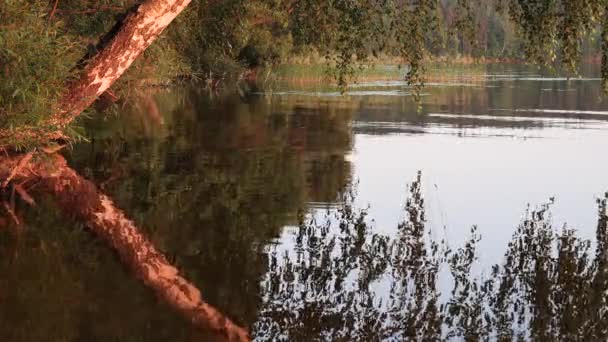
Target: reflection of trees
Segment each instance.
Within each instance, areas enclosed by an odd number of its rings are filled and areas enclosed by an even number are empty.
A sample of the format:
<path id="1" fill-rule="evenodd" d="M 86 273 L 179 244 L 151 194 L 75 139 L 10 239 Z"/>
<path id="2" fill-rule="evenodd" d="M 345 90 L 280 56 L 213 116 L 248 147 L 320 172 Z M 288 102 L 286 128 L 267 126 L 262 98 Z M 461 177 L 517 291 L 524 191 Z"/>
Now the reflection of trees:
<path id="1" fill-rule="evenodd" d="M 149 97 L 137 108 L 120 119 L 109 118 L 104 130 L 96 129 L 92 143 L 76 147 L 69 162 L 83 174 L 97 183 L 142 227 L 152 242 L 202 290 L 203 297 L 241 323 L 249 324 L 254 321 L 259 301 L 259 280 L 267 267 L 263 246 L 276 236 L 283 225 L 294 220 L 306 201 L 333 201 L 346 183 L 350 172 L 343 156 L 350 147 L 349 115 L 321 115 L 313 110 L 294 110 L 295 104 L 276 104 L 259 101 L 244 103 L 232 99 L 210 102 L 196 98 L 197 93 L 176 99 L 157 95 L 154 105 Z M 26 229 L 22 238 L 14 239 L 0 231 L 1 275 L 0 315 L 3 326 L 10 322 L 10 330 L 0 328 L 0 337 L 10 340 L 36 339 L 40 336 L 61 340 L 88 339 L 122 339 L 134 336 L 157 340 L 183 340 L 202 337 L 188 331 L 186 324 L 163 310 L 149 295 L 138 290 L 138 284 L 129 277 L 101 246 L 79 229 L 73 234 L 57 219 L 53 204 L 42 202 L 39 209 L 17 207 L 17 211 L 33 229 Z M 146 107 L 165 114 L 162 120 L 151 120 L 146 113 Z M 112 315 L 132 307 L 132 318 L 125 324 L 124 314 Z M 40 230 L 55 232 L 49 236 Z M 88 122 L 94 128 L 97 122 Z"/>
<path id="2" fill-rule="evenodd" d="M 347 113 L 333 114 L 302 108 L 297 104 L 266 102 L 262 98 L 245 103 L 232 99 L 210 101 L 194 92 L 177 101 L 157 96 L 166 127 L 157 128 L 158 136 L 146 135 L 150 130 L 132 121 L 103 126 L 114 128 L 113 132 L 99 131 L 94 142 L 74 151 L 72 162 L 75 167 L 102 184 L 122 208 L 139 221 L 156 244 L 170 255 L 175 263 L 200 287 L 206 299 L 243 323 L 254 322 L 259 302 L 259 279 L 266 269 L 265 245 L 279 234 L 281 227 L 296 220 L 297 212 L 308 202 L 333 202 L 348 180 L 350 170 L 343 156 L 350 148 L 349 117 Z M 102 137 L 121 135 L 123 139 L 107 139 Z"/>
<path id="3" fill-rule="evenodd" d="M 375 233 L 366 219 L 366 212 L 352 208 L 354 194 L 343 191 L 350 174 L 343 155 L 351 148 L 349 114 L 353 108 L 306 103 L 284 99 L 279 101 L 251 98 L 248 103 L 230 100 L 212 102 L 190 94 L 179 100 L 155 97 L 163 117 L 154 128 L 116 119 L 107 131 L 98 131 L 92 144 L 76 147 L 71 162 L 75 168 L 100 184 L 145 231 L 150 240 L 202 290 L 203 297 L 243 325 L 253 325 L 258 338 L 357 340 L 435 340 L 450 337 L 468 339 L 535 339 L 604 340 L 606 336 L 606 228 L 606 198 L 601 201 L 595 250 L 568 228 L 558 233 L 553 230 L 549 204 L 528 212 L 517 229 L 501 264 L 481 278 L 473 271 L 478 237 L 475 229 L 463 247 L 451 250 L 446 242 L 431 240 L 427 231 L 420 177 L 410 187 L 404 220 L 391 238 Z M 0 315 L 9 328 L 0 325 L 0 336 L 14 341 L 41 336 L 70 340 L 75 336 L 120 339 L 131 334 L 146 337 L 164 327 L 159 339 L 174 340 L 192 338 L 184 323 L 162 312 L 155 301 L 143 294 L 99 243 L 78 229 L 72 235 L 57 227 L 62 225 L 52 204 L 42 201 L 40 208 L 19 211 L 33 229 L 26 229 L 22 238 L 13 240 L 0 233 Z M 281 227 L 299 221 L 293 253 L 269 252 L 267 245 L 279 235 Z M 326 217 L 302 217 L 297 214 L 307 202 L 329 202 L 338 200 L 342 205 Z M 106 313 L 133 307 L 130 323 Z M 31 307 L 37 307 L 40 315 L 33 316 Z M 452 291 L 440 291 L 447 283 Z M 45 317 L 55 317 L 31 326 Z"/>
<path id="4" fill-rule="evenodd" d="M 498 128 L 535 129 L 563 125 L 563 119 L 582 119 L 597 120 L 601 118 L 596 115 L 581 113 L 575 111 L 601 111 L 605 109 L 606 103 L 594 81 L 571 80 L 567 81 L 533 81 L 525 78 L 536 78 L 539 71 L 523 67 L 488 66 L 484 66 L 477 82 L 468 78 L 472 71 L 463 73 L 464 78 L 432 84 L 424 91 L 430 95 L 422 97 L 422 113 L 445 114 L 450 115 L 420 115 L 416 104 L 408 96 L 380 96 L 381 93 L 408 89 L 402 85 L 385 86 L 381 87 L 370 85 L 364 88 L 356 88 L 379 92 L 377 96 L 368 96 L 353 97 L 349 100 L 361 107 L 355 114 L 358 125 L 355 129 L 356 133 L 373 134 L 408 133 L 414 134 L 424 132 L 425 127 L 447 127 L 461 129 L 484 127 Z M 563 113 L 539 112 L 533 109 L 565 111 Z M 491 74 L 511 75 L 494 79 Z M 553 72 L 543 77 L 558 77 Z"/>
<path id="5" fill-rule="evenodd" d="M 17 239 L 0 230 L 0 340 L 5 341 L 26 341 L 125 340 L 137 335 L 143 340 L 157 340 L 162 341 L 183 340 L 196 336 L 187 322 L 160 303 L 150 299 L 151 295 L 141 290 L 141 284 L 123 268 L 110 250 L 95 237 L 84 230 L 81 225 L 67 222 L 57 211 L 57 207 L 51 201 L 38 197 L 38 210 L 27 210 L 24 219 L 26 225 L 24 233 Z M 172 326 L 176 329 L 150 329 L 150 323 L 163 327 Z"/>
<path id="6" fill-rule="evenodd" d="M 127 268 L 149 288 L 153 290 L 166 304 L 180 313 L 195 326 L 210 331 L 228 341 L 249 341 L 247 330 L 238 326 L 216 309 L 203 300 L 198 289 L 183 276 L 136 226 L 134 222 L 125 216 L 124 212 L 115 206 L 111 198 L 99 192 L 94 184 L 83 178 L 68 166 L 64 158 L 56 155 L 24 165 L 23 160 L 30 160 L 18 157 L 3 157 L 0 178 L 22 183 L 35 181 L 40 192 L 52 196 L 59 209 L 63 212 L 64 216 L 73 217 L 86 226 L 99 238 L 113 249 Z M 11 176 L 6 176 L 9 169 Z M 76 304 L 87 304 L 77 301 Z M 15 183 L 10 186 L 20 186 Z M 16 225 L 21 223 L 15 220 Z"/>
<path id="7" fill-rule="evenodd" d="M 476 259 L 475 247 L 480 238 L 473 227 L 471 236 L 461 248 L 451 250 L 445 241 L 435 242 L 426 235 L 424 207 L 420 176 L 409 188 L 409 196 L 405 208 L 406 218 L 398 227 L 396 236 L 391 238 L 374 233 L 365 218 L 365 210 L 357 211 L 352 208 L 352 196 L 347 196 L 341 209 L 324 217 L 302 218 L 295 237 L 295 253 L 271 253 L 270 269 L 263 283 L 264 304 L 254 333 L 258 339 L 365 341 L 386 339 L 397 340 L 434 340 L 459 337 L 468 340 L 517 340 L 521 339 L 606 340 L 608 327 L 606 323 L 607 305 L 606 249 L 608 222 L 606 210 L 608 195 L 599 202 L 596 250 L 592 251 L 590 242 L 577 237 L 574 230 L 567 228 L 558 233 L 553 230 L 549 204 L 527 212 L 510 242 L 502 264 L 494 266 L 487 277 L 477 276 L 471 269 Z M 448 293 L 439 293 L 440 282 L 448 282 L 453 289 Z"/>

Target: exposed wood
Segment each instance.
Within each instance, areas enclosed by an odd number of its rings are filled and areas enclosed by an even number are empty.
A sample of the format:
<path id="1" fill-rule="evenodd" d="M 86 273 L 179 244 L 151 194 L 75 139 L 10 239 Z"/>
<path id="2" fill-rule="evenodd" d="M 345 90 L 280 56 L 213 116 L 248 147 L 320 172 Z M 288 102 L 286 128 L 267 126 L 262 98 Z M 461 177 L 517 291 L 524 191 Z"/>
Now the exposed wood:
<path id="1" fill-rule="evenodd" d="M 23 202 L 24 201 L 30 205 L 35 206 L 36 204 L 35 200 L 34 200 L 22 186 L 18 184 L 14 185 L 14 187 L 15 192 L 22 198 Z"/>
<path id="2" fill-rule="evenodd" d="M 41 148 L 42 151 L 47 154 L 52 154 L 57 152 L 66 147 L 68 145 L 54 144 L 53 145 L 49 145 Z"/>
<path id="3" fill-rule="evenodd" d="M 108 196 L 100 192 L 94 184 L 78 175 L 67 163 L 62 156 L 52 155 L 45 158 L 37 158 L 36 163 L 30 168 L 15 168 L 20 162 L 21 158 L 0 158 L 0 179 L 9 175 L 14 170 L 18 170 L 13 177 L 16 181 L 34 178 L 39 181 L 38 189 L 52 195 L 64 213 L 87 224 L 90 229 L 109 244 L 117 252 L 124 264 L 128 266 L 143 283 L 152 289 L 169 305 L 179 312 L 196 326 L 202 329 L 212 331 L 227 341 L 250 341 L 247 330 L 237 325 L 215 308 L 204 301 L 198 289 L 181 275 L 177 269 L 169 263 L 165 256 L 142 234 L 136 226 L 114 203 Z"/>
<path id="4" fill-rule="evenodd" d="M 58 109 L 38 127 L 21 127 L 17 130 L 0 130 L 0 140 L 27 141 L 38 143 L 65 138 L 63 131 L 66 127 L 70 123 L 87 108 L 117 80 L 123 74 L 142 52 L 146 50 L 180 12 L 184 10 L 191 0 L 144 0 L 130 9 L 112 36 L 86 64 L 79 79 L 69 84 L 66 89 L 58 104 Z"/>
<path id="5" fill-rule="evenodd" d="M 81 77 L 70 86 L 60 101 L 60 111 L 54 114 L 49 121 L 50 126 L 64 127 L 94 102 L 96 98 L 105 92 L 127 69 L 135 60 L 162 32 L 173 20 L 190 2 L 190 0 L 146 0 L 132 8 L 115 35 L 87 64 Z"/>
<path id="6" fill-rule="evenodd" d="M 48 17 L 48 21 L 51 22 L 57 9 L 57 8 L 59 1 L 60 0 L 55 0 L 52 8 L 50 12 Z"/>
<path id="7" fill-rule="evenodd" d="M 21 170 L 29 163 L 33 156 L 33 155 L 32 151 L 24 156 L 23 156 L 16 165 L 11 171 L 7 178 L 2 182 L 2 188 L 5 188 L 10 182 L 19 172 Z"/>

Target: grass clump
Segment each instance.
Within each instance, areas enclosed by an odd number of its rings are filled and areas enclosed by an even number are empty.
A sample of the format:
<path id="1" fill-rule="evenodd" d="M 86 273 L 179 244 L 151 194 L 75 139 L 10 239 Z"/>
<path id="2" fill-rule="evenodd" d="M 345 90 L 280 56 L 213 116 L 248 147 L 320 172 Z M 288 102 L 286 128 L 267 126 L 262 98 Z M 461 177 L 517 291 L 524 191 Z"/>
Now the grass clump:
<path id="1" fill-rule="evenodd" d="M 46 1 L 30 1 L 30 6 L 24 7 L 22 1 L 6 0 L 0 7 L 0 17 L 5 18 L 0 28 L 0 128 L 13 129 L 22 125 L 37 125 L 43 117 L 56 109 L 57 100 L 67 79 L 75 75 L 73 68 L 78 60 L 83 54 L 84 46 L 70 35 L 62 21 L 47 21 L 48 11 Z"/>

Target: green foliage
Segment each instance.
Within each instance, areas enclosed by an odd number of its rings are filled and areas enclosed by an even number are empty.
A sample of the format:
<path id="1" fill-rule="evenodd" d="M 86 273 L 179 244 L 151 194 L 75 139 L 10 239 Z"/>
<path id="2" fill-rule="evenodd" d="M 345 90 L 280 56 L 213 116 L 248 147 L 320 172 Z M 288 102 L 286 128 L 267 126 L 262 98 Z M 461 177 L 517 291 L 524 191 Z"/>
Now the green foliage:
<path id="1" fill-rule="evenodd" d="M 75 65 L 77 60 L 82 56 L 83 46 L 70 35 L 62 22 L 47 22 L 47 1 L 31 1 L 28 7 L 24 7 L 21 1 L 15 1 L 7 0 L 0 5 L 0 18 L 3 18 L 0 29 L 0 126 L 9 127 L 25 124 L 34 124 L 44 115 L 53 110 L 55 103 L 67 79 L 73 76 L 72 69 Z"/>
<path id="2" fill-rule="evenodd" d="M 604 0 L 406 0 L 331 0 L 327 1 L 259 0 L 252 1 L 236 0 L 217 1 L 195 0 L 145 53 L 114 87 L 114 91 L 129 92 L 135 85 L 164 83 L 176 79 L 205 77 L 214 84 L 226 78 L 244 75 L 250 69 L 282 63 L 295 55 L 302 56 L 320 54 L 328 67 L 329 74 L 343 90 L 369 65 L 386 58 L 406 66 L 404 76 L 418 95 L 425 81 L 425 67 L 432 56 L 523 57 L 535 63 L 550 65 L 560 62 L 574 75 L 577 71 L 577 64 L 583 52 L 593 53 L 593 46 L 608 51 L 608 33 L 600 34 L 607 18 Z M 5 18 L 0 27 L 0 127 L 6 128 L 37 124 L 41 118 L 54 110 L 59 95 L 66 82 L 77 73 L 82 61 L 96 52 L 100 40 L 136 1 L 129 0 L 108 0 L 97 2 L 86 0 L 61 0 L 54 11 L 52 4 L 39 0 L 16 1 L 6 0 L 0 4 L 0 17 Z M 608 79 L 608 53 L 603 51 L 604 65 L 602 75 Z"/>
<path id="3" fill-rule="evenodd" d="M 598 25 L 601 14 L 604 10 L 604 1 L 600 0 L 509 0 L 508 5 L 508 12 L 511 19 L 517 26 L 523 40 L 523 47 L 527 57 L 535 63 L 548 64 L 555 62 L 558 58 L 560 53 L 562 64 L 572 72 L 576 72 L 576 64 L 580 57 L 582 39 L 593 29 Z"/>

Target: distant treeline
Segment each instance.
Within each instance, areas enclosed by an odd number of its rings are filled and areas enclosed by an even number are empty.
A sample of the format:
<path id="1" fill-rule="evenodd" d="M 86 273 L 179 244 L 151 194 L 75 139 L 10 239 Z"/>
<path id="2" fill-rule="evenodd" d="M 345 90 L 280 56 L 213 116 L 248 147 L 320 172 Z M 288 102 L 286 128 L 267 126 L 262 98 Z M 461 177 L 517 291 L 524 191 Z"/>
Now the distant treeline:
<path id="1" fill-rule="evenodd" d="M 600 42 L 605 6 L 601 0 L 571 1 L 470 0 L 376 0 L 360 1 L 338 0 L 325 1 L 263 0 L 194 0 L 112 88 L 116 92 L 145 84 L 160 84 L 181 79 L 206 79 L 213 88 L 231 76 L 253 78 L 258 67 L 285 63 L 326 64 L 331 75 L 341 87 L 350 82 L 363 63 L 400 63 L 408 66 L 405 77 L 409 83 L 418 87 L 424 82 L 425 62 L 436 57 L 453 61 L 470 61 L 472 57 L 488 57 L 492 59 L 525 60 L 540 64 L 560 63 L 573 73 L 580 58 L 601 57 L 600 50 L 607 50 L 608 44 Z M 118 28 L 129 11 L 135 11 L 139 2 L 132 0 L 5 0 L 0 3 L 0 127 L 37 126 L 40 118 L 52 111 L 67 81 L 75 77 L 90 57 L 95 55 Z M 608 63 L 601 73 L 608 75 Z"/>

